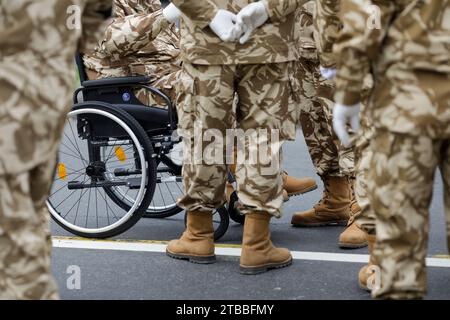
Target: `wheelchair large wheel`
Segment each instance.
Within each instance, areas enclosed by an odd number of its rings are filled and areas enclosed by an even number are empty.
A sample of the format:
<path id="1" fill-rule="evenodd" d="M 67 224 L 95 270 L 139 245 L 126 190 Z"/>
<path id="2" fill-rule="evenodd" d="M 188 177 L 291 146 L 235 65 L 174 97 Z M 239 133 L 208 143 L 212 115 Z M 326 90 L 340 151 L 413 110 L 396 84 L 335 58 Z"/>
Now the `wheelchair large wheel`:
<path id="1" fill-rule="evenodd" d="M 237 208 L 237 204 L 239 200 L 236 191 L 235 191 L 230 195 L 230 200 L 227 206 L 227 210 L 230 217 L 233 221 L 242 225 L 245 223 L 245 215 L 242 215 Z"/>
<path id="2" fill-rule="evenodd" d="M 108 104 L 98 102 L 77 104 L 67 116 L 53 185 L 47 204 L 53 219 L 62 227 L 72 233 L 83 237 L 94 238 L 107 238 L 123 233 L 136 223 L 149 206 L 154 193 L 156 181 L 156 164 L 153 158 L 153 148 L 147 135 L 137 121 L 126 112 Z M 118 199 L 122 200 L 125 198 L 132 199 L 132 206 L 125 209 L 118 204 Z"/>
<path id="3" fill-rule="evenodd" d="M 181 176 L 172 170 L 164 162 L 160 162 L 157 169 L 157 181 L 153 198 L 151 204 L 142 217 L 149 218 L 166 218 L 177 214 L 184 210 L 177 206 L 177 199 L 183 195 L 183 188 Z"/>

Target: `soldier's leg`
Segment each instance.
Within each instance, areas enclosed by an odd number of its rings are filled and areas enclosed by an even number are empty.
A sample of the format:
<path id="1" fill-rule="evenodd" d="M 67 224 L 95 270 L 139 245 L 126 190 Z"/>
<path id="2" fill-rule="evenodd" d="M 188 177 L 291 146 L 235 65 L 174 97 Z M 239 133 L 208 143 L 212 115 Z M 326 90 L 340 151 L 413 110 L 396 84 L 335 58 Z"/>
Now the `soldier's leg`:
<path id="1" fill-rule="evenodd" d="M 428 218 L 433 186 L 434 173 L 439 163 L 441 144 L 437 141 L 424 136 L 416 137 L 384 131 L 377 131 L 372 139 L 371 147 L 373 154 L 370 165 L 368 184 L 369 197 L 372 208 L 376 216 L 376 243 L 373 252 L 373 262 L 380 268 L 381 282 L 381 287 L 373 289 L 372 293 L 374 298 L 423 298 L 426 293 L 426 269 L 425 262 L 427 247 L 429 225 Z"/>
<path id="2" fill-rule="evenodd" d="M 184 64 L 180 87 L 180 95 L 178 107 L 180 133 L 184 143 L 184 154 L 183 173 L 184 195 L 179 199 L 178 204 L 187 211 L 187 228 L 180 239 L 170 242 L 167 248 L 168 255 L 175 258 L 186 259 L 192 262 L 203 263 L 215 262 L 213 238 L 212 211 L 225 202 L 225 186 L 227 174 L 227 168 L 225 156 L 225 139 L 219 139 L 226 136 L 226 130 L 231 128 L 233 124 L 232 108 L 234 95 L 233 80 L 235 71 L 232 66 L 205 66 Z"/>
<path id="3" fill-rule="evenodd" d="M 58 299 L 57 288 L 50 271 L 49 243 L 48 212 L 36 212 L 36 204 L 32 190 L 36 182 L 33 181 L 33 173 L 27 172 L 14 176 L 0 176 L 0 242 L 2 246 L 0 253 L 0 299 Z"/>
<path id="4" fill-rule="evenodd" d="M 301 59 L 298 65 L 295 77 L 301 80 L 300 120 L 303 132 L 309 151 L 312 160 L 317 172 L 324 184 L 324 193 L 322 199 L 312 209 L 294 214 L 291 223 L 295 226 L 319 226 L 333 224 L 346 224 L 352 212 L 353 197 L 353 192 L 350 178 L 353 174 L 352 161 L 353 154 L 346 149 L 340 153 L 335 135 L 332 127 L 331 110 L 333 104 L 332 100 L 334 85 L 320 76 L 318 61 Z M 354 237 L 352 232 L 350 239 L 344 242 L 340 241 L 350 247 L 360 247 L 365 245 L 365 239 L 361 237 Z M 343 154 L 350 156 L 343 160 Z M 360 209 L 355 206 L 355 210 Z"/>
<path id="5" fill-rule="evenodd" d="M 248 161 L 240 161 L 239 153 L 243 151 L 238 143 L 238 160 L 236 172 L 236 177 L 238 186 L 239 206 L 242 213 L 246 214 L 240 263 L 241 272 L 245 274 L 254 274 L 267 271 L 273 268 L 280 268 L 292 264 L 292 258 L 289 250 L 281 248 L 275 248 L 270 239 L 269 223 L 272 216 L 280 217 L 283 200 L 282 193 L 282 179 L 280 173 L 280 148 L 284 139 L 289 138 L 289 131 L 284 131 L 282 120 L 290 117 L 288 108 L 290 100 L 289 63 L 275 64 L 240 66 L 238 74 L 239 81 L 237 89 L 239 97 L 239 103 L 237 111 L 238 128 L 248 134 L 253 130 L 258 137 L 257 144 L 252 144 L 249 150 L 247 142 L 244 152 Z M 248 153 L 255 150 L 259 153 L 257 161 L 249 162 Z M 261 150 L 265 143 L 268 148 L 269 154 Z M 261 129 L 266 131 L 257 131 Z"/>
<path id="6" fill-rule="evenodd" d="M 321 177 L 329 175 L 332 176 L 340 176 L 339 158 L 338 149 L 334 137 L 331 125 L 331 117 L 328 100 L 318 97 L 319 93 L 323 96 L 332 95 L 333 88 L 328 86 L 326 81 L 318 88 L 317 81 L 316 68 L 318 64 L 312 60 L 301 59 L 296 67 L 296 77 L 300 82 L 300 86 L 299 90 L 301 94 L 299 98 L 300 118 L 301 127 L 309 153 L 317 173 Z"/>
<path id="7" fill-rule="evenodd" d="M 41 229 L 46 240 L 46 246 L 47 256 L 50 260 L 52 248 L 52 244 L 50 224 L 50 214 L 46 205 L 46 200 L 48 199 L 53 181 L 54 174 L 56 169 L 56 160 L 57 156 L 56 155 L 49 158 L 45 163 L 33 169 L 30 173 L 30 193 L 34 208 L 41 222 Z"/>
<path id="8" fill-rule="evenodd" d="M 442 156 L 440 168 L 441 173 L 444 187 L 444 205 L 446 218 L 447 234 L 447 248 L 450 255 L 450 139 L 447 139 L 442 150 Z"/>
<path id="9" fill-rule="evenodd" d="M 368 191 L 367 187 L 368 183 L 368 178 L 372 155 L 372 151 L 370 147 L 370 142 L 373 135 L 373 129 L 363 125 L 362 124 L 355 148 L 355 194 L 358 204 L 361 209 L 360 213 L 354 216 L 355 225 L 364 231 L 364 235 L 368 244 L 370 257 L 367 265 L 361 268 L 358 274 L 358 278 L 359 284 L 362 289 L 370 291 L 368 287 L 368 280 L 373 274 L 373 268 L 371 267 L 374 263 L 372 256 L 372 252 L 375 244 L 375 215 L 371 207 L 368 195 Z"/>

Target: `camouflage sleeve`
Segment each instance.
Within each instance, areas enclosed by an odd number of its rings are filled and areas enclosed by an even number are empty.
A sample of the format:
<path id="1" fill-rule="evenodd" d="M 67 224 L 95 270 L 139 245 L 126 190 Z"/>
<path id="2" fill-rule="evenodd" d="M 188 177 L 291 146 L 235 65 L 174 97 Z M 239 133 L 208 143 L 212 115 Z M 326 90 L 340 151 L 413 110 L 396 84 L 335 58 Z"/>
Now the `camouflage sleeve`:
<path id="1" fill-rule="evenodd" d="M 370 61 L 376 61 L 380 47 L 388 29 L 392 18 L 395 13 L 395 2 L 388 0 L 342 0 L 341 5 L 341 20 L 343 24 L 343 29 L 339 32 L 334 49 L 334 52 L 337 59 L 337 68 L 336 85 L 335 102 L 346 105 L 353 105 L 361 101 L 361 93 L 365 76 L 369 73 Z M 378 22 L 373 25 L 374 19 Z"/>
<path id="2" fill-rule="evenodd" d="M 93 50 L 98 43 L 98 42 L 102 37 L 107 26 L 108 21 L 112 14 L 112 0 L 87 0 L 86 5 L 83 12 L 82 21 L 82 36 L 80 41 L 78 51 L 85 53 Z"/>
<path id="3" fill-rule="evenodd" d="M 105 37 L 101 43 L 100 47 L 103 52 L 113 57 L 114 60 L 118 60 L 124 57 L 134 54 L 149 45 L 160 33 L 163 30 L 170 27 L 170 23 L 162 16 L 162 10 L 157 10 L 159 11 L 144 15 L 130 15 L 123 18 L 116 18 L 108 27 L 106 31 Z"/>
<path id="4" fill-rule="evenodd" d="M 215 4 L 212 0 L 172 0 L 171 2 L 191 20 L 195 24 L 201 28 L 204 28 L 208 26 L 215 16 L 218 10 L 217 6 Z"/>
<path id="5" fill-rule="evenodd" d="M 316 9 L 314 13 L 314 36 L 318 50 L 321 64 L 323 67 L 330 68 L 336 66 L 336 60 L 334 57 L 332 52 L 335 41 L 341 25 L 339 18 L 340 4 L 341 0 L 316 0 Z"/>
<path id="6" fill-rule="evenodd" d="M 265 0 L 264 3 L 268 12 L 270 20 L 273 22 L 284 21 L 285 17 L 295 11 L 310 0 Z"/>

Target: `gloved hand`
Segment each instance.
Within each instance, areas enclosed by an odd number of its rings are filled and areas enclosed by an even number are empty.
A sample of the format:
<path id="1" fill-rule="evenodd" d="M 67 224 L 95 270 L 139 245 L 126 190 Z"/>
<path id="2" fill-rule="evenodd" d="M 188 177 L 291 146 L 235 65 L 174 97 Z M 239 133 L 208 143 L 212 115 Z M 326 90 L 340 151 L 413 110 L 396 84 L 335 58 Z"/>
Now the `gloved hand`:
<path id="1" fill-rule="evenodd" d="M 336 76 L 336 68 L 325 68 L 321 66 L 320 67 L 320 72 L 323 77 L 328 80 L 331 80 L 335 78 Z"/>
<path id="2" fill-rule="evenodd" d="M 263 1 L 260 1 L 251 3 L 245 7 L 239 12 L 237 16 L 237 20 L 236 29 L 241 32 L 239 43 L 243 44 L 248 41 L 250 37 L 254 30 L 263 25 L 269 18 L 266 8 Z"/>
<path id="3" fill-rule="evenodd" d="M 173 23 L 174 23 L 178 22 L 182 14 L 182 12 L 172 3 L 171 2 L 168 6 L 163 9 L 162 13 L 165 19 L 170 22 Z"/>
<path id="4" fill-rule="evenodd" d="M 346 127 L 347 124 L 350 123 L 351 127 L 356 133 L 359 129 L 359 125 L 360 117 L 359 118 L 360 110 L 360 103 L 352 106 L 348 106 L 339 104 L 335 104 L 333 111 L 333 126 L 336 134 L 344 146 L 348 147 L 350 144 L 350 137 Z"/>
<path id="5" fill-rule="evenodd" d="M 236 15 L 226 10 L 219 9 L 216 15 L 213 19 L 209 25 L 212 30 L 222 41 L 229 42 L 235 42 L 242 32 L 239 28 L 236 28 Z"/>

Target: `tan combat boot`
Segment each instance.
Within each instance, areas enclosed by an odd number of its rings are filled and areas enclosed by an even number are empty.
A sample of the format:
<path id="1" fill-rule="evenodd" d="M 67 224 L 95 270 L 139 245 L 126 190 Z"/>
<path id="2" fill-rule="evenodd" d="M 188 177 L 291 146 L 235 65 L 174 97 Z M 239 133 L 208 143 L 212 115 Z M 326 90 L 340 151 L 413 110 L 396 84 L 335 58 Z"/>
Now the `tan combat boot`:
<path id="1" fill-rule="evenodd" d="M 270 239 L 270 234 L 269 227 L 271 216 L 268 214 L 254 214 L 247 214 L 245 220 L 243 236 L 242 251 L 240 261 L 240 270 L 242 274 L 248 274 L 250 275 L 262 273 L 274 269 L 289 266 L 292 262 L 292 257 L 289 250 L 284 248 L 278 248 L 274 247 Z"/>
<path id="2" fill-rule="evenodd" d="M 361 209 L 355 199 L 351 205 L 351 216 L 348 222 L 347 227 L 339 236 L 339 247 L 344 248 L 350 249 L 361 248 L 367 246 L 366 233 L 356 224 L 355 220 L 355 216 L 361 212 Z"/>
<path id="3" fill-rule="evenodd" d="M 216 260 L 214 250 L 215 250 L 214 243 L 214 230 L 213 226 L 212 213 L 198 212 L 192 211 L 194 212 L 188 212 L 187 217 L 187 227 L 180 239 L 170 241 L 166 249 L 167 256 L 177 259 L 185 259 L 191 261 L 189 262 L 204 264 L 214 263 Z"/>
<path id="4" fill-rule="evenodd" d="M 303 194 L 317 189 L 316 181 L 312 178 L 307 177 L 305 178 L 296 178 L 288 175 L 288 174 L 285 170 L 282 174 L 283 182 L 283 187 L 289 197 Z"/>
<path id="5" fill-rule="evenodd" d="M 369 252 L 370 258 L 369 256 L 369 261 L 368 265 L 365 266 L 360 269 L 358 276 L 359 283 L 360 287 L 364 290 L 370 291 L 370 290 L 367 285 L 368 284 L 368 280 L 373 273 L 369 268 L 374 265 L 373 254 L 373 252 L 376 240 L 376 235 L 370 235 L 366 233 L 366 239 L 368 244 Z"/>
<path id="6" fill-rule="evenodd" d="M 350 181 L 348 177 L 332 177 L 328 176 L 323 178 L 324 186 L 324 190 L 322 198 L 313 208 L 307 211 L 295 213 L 292 217 L 291 224 L 298 227 L 314 227 L 330 225 L 346 225 L 350 216 L 350 208 L 352 196 L 352 190 Z"/>

